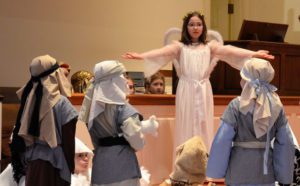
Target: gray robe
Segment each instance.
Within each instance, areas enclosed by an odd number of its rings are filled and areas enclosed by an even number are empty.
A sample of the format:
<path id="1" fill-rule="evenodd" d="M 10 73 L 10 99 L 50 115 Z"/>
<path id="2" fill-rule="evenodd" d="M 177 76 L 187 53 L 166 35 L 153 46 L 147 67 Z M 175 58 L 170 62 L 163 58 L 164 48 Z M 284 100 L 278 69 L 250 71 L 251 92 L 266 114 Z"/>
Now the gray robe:
<path id="1" fill-rule="evenodd" d="M 141 178 L 141 174 L 137 158 L 134 150 L 131 146 L 127 145 L 101 146 L 98 145 L 99 138 L 114 136 L 118 136 L 119 134 L 123 133 L 122 126 L 124 125 L 124 121 L 130 118 L 134 119 L 132 121 L 129 125 L 140 125 L 140 122 L 138 118 L 138 113 L 131 105 L 127 104 L 123 106 L 111 104 L 105 104 L 105 110 L 94 119 L 93 125 L 89 131 L 95 148 L 94 156 L 93 160 L 92 177 L 92 184 L 96 184 L 98 185 L 115 183 L 120 182 L 131 179 L 137 179 Z M 142 142 L 143 144 L 143 138 L 139 138 Z M 140 130 L 135 132 L 140 133 Z M 129 140 L 126 138 L 127 142 Z"/>

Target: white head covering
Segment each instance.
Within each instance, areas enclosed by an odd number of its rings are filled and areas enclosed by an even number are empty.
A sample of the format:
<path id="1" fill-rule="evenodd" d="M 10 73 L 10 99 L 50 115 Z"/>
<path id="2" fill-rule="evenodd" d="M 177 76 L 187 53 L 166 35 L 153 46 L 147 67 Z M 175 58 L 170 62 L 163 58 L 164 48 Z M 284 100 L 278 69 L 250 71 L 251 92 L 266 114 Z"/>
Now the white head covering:
<path id="1" fill-rule="evenodd" d="M 128 92 L 128 88 L 126 79 L 124 78 L 123 74 L 126 70 L 122 63 L 118 61 L 111 60 L 109 61 L 103 61 L 96 64 L 94 70 L 94 80 L 92 85 L 88 89 L 85 96 L 79 115 L 79 119 L 86 123 L 88 123 L 88 127 L 91 128 L 93 123 L 93 119 L 103 112 L 106 104 L 113 104 L 124 105 L 126 101 L 126 92 Z"/>
<path id="2" fill-rule="evenodd" d="M 85 145 L 81 140 L 76 137 L 75 138 L 75 152 L 76 154 L 81 153 L 89 153 L 90 156 L 94 155 L 93 154 L 92 150 Z"/>
<path id="3" fill-rule="evenodd" d="M 62 69 L 58 68 L 54 72 L 44 77 L 40 78 L 41 83 L 43 87 L 43 95 L 39 112 L 40 132 L 39 139 L 48 143 L 51 148 L 57 146 L 57 142 L 54 115 L 52 109 L 59 100 L 61 95 L 69 97 L 71 96 L 71 85 L 65 75 Z M 37 87 L 37 82 L 33 82 L 33 87 L 30 92 L 27 98 L 22 115 L 21 122 L 21 126 L 19 131 L 19 135 L 23 137 L 27 145 L 33 144 L 34 137 L 29 134 L 28 131 L 35 102 L 35 98 L 34 94 Z M 40 75 L 55 66 L 57 62 L 54 58 L 48 55 L 40 56 L 33 59 L 32 64 L 31 62 L 30 66 L 31 77 L 36 77 Z M 25 87 L 25 86 L 24 85 L 17 93 L 20 99 Z"/>
<path id="4" fill-rule="evenodd" d="M 277 88 L 268 83 L 270 83 L 274 76 L 274 70 L 270 63 L 264 59 L 252 58 L 245 63 L 240 73 L 243 80 L 247 81 L 246 82 L 243 88 L 240 99 L 240 110 L 243 114 L 247 114 L 248 112 L 253 113 L 253 122 L 256 138 L 260 137 L 267 133 L 268 129 L 272 127 L 278 116 L 282 107 L 282 104 L 279 97 L 275 92 Z"/>
<path id="5" fill-rule="evenodd" d="M 84 172 L 76 173 L 72 174 L 71 185 L 72 186 L 79 186 L 86 185 L 86 186 L 90 185 L 90 181 L 91 173 L 90 168 Z M 81 140 L 76 137 L 75 138 L 75 154 L 84 153 L 88 153 L 88 155 L 89 161 L 90 161 L 93 154 L 92 150 L 85 145 Z M 76 164 L 77 165 L 75 160 L 75 168 L 77 167 Z"/>

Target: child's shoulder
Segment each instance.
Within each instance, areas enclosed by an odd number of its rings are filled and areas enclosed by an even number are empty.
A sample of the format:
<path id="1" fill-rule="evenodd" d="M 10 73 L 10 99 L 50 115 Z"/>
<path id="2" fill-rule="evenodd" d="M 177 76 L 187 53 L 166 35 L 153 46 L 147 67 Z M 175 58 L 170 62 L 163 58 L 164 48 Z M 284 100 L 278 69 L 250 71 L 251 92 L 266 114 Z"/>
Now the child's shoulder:
<path id="1" fill-rule="evenodd" d="M 174 45 L 179 47 L 183 47 L 185 44 L 180 41 L 176 40 L 174 40 L 168 45 L 170 46 Z"/>
<path id="2" fill-rule="evenodd" d="M 62 108 L 73 107 L 72 103 L 71 102 L 66 96 L 62 95 L 60 95 L 60 99 L 58 101 L 55 106 L 57 108 Z"/>
<path id="3" fill-rule="evenodd" d="M 60 97 L 61 102 L 62 101 L 69 101 L 69 100 L 66 96 L 62 95 Z"/>
<path id="4" fill-rule="evenodd" d="M 234 98 L 229 102 L 229 104 L 230 106 L 235 108 L 239 108 L 240 101 L 240 97 L 239 96 Z"/>
<path id="5" fill-rule="evenodd" d="M 66 97 L 66 96 L 62 95 L 60 97 L 59 103 L 60 101 L 60 104 L 71 104 L 70 100 Z"/>

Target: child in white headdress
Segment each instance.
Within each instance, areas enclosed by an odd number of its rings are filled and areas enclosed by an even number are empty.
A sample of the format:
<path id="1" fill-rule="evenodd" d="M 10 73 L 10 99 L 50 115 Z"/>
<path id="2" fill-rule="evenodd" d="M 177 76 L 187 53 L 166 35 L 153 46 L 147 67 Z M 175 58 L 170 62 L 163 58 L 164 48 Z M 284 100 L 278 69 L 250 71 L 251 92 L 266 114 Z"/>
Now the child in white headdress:
<path id="1" fill-rule="evenodd" d="M 75 164 L 75 170 L 73 175 L 72 173 L 71 186 L 89 186 L 91 181 L 91 170 L 89 164 L 91 159 L 93 155 L 93 153 L 80 139 L 76 138 L 75 139 L 75 160 L 74 158 Z"/>
<path id="2" fill-rule="evenodd" d="M 90 161 L 93 155 L 93 153 L 82 141 L 77 138 L 75 138 L 75 156 L 74 160 L 75 164 L 75 168 L 74 172 L 71 177 L 71 186 L 90 186 L 91 170 L 89 164 Z M 25 176 L 21 178 L 19 184 L 13 179 L 13 172 L 11 164 L 8 164 L 8 165 L 4 171 L 0 174 L 0 185 L 3 186 L 25 186 Z"/>
<path id="3" fill-rule="evenodd" d="M 241 83 L 243 89 L 241 95 L 230 102 L 222 117 L 222 121 L 214 140 L 210 153 L 207 169 L 207 176 L 213 178 L 225 178 L 227 185 L 236 186 L 271 186 L 275 185 L 275 181 L 285 184 L 291 184 L 293 177 L 294 146 L 290 129 L 279 96 L 275 93 L 276 88 L 270 84 L 274 76 L 274 70 L 269 62 L 262 59 L 253 58 L 246 62 L 240 73 L 242 78 Z M 271 140 L 274 140 L 273 150 L 271 147 Z"/>
<path id="4" fill-rule="evenodd" d="M 94 81 L 87 91 L 81 108 L 79 119 L 87 123 L 90 135 L 95 149 L 94 151 L 95 155 L 93 159 L 92 174 L 92 185 L 97 186 L 120 186 L 124 185 L 129 186 L 135 186 L 140 184 L 139 181 L 141 174 L 135 151 L 143 149 L 144 141 L 143 131 L 141 123 L 142 118 L 136 109 L 126 102 L 127 82 L 123 75 L 126 70 L 121 62 L 115 61 L 103 61 L 95 65 L 94 72 Z M 149 123 L 155 123 L 152 118 Z"/>

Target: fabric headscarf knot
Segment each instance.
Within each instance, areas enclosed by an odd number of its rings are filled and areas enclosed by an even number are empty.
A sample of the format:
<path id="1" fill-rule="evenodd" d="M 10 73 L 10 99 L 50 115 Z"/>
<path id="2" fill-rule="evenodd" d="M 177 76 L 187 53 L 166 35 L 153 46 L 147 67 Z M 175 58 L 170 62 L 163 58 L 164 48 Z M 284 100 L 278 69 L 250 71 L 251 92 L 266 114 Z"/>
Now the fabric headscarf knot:
<path id="1" fill-rule="evenodd" d="M 123 64 L 118 61 L 112 60 L 108 61 L 103 61 L 96 64 L 94 68 L 94 78 L 93 82 L 87 91 L 79 114 L 79 120 L 84 121 L 82 122 L 88 123 L 88 127 L 91 128 L 93 123 L 93 119 L 103 112 L 106 104 L 113 104 L 124 105 L 126 101 L 126 92 L 128 92 L 127 80 L 123 76 L 123 74 L 126 70 Z"/>
<path id="2" fill-rule="evenodd" d="M 256 95 L 259 96 L 264 92 L 268 93 L 271 92 L 276 92 L 277 90 L 277 88 L 269 83 L 269 82 L 264 81 L 257 79 L 253 80 L 250 81 L 251 86 L 255 89 Z"/>
<path id="3" fill-rule="evenodd" d="M 240 99 L 240 110 L 245 116 L 248 112 L 253 113 L 253 122 L 256 138 L 260 138 L 262 136 L 267 133 L 269 125 L 273 125 L 279 114 L 282 104 L 279 97 L 276 93 L 277 88 L 269 83 L 273 79 L 274 75 L 274 69 L 268 61 L 261 59 L 256 58 L 252 58 L 246 62 L 240 73 L 242 78 L 246 82 L 243 88 Z"/>

